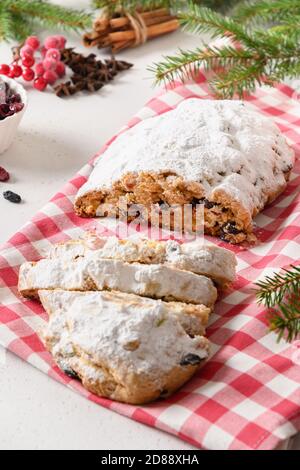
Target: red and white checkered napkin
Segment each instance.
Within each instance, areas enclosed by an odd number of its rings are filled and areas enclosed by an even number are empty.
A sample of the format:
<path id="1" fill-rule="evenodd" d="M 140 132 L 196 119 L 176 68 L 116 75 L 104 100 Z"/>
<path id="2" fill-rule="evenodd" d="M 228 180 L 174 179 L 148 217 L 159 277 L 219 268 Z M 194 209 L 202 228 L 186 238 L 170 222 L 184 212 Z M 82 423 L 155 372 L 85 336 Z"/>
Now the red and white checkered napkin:
<path id="1" fill-rule="evenodd" d="M 300 355 L 299 342 L 290 345 L 285 342 L 277 344 L 275 335 L 267 331 L 265 311 L 256 305 L 252 282 L 287 264 L 299 262 L 300 248 L 300 164 L 296 165 L 286 192 L 256 218 L 261 244 L 244 252 L 237 247 L 225 246 L 235 251 L 238 257 L 238 277 L 230 292 L 223 295 L 216 307 L 208 332 L 212 345 L 212 357 L 193 379 L 171 398 L 142 407 L 130 406 L 99 398 L 84 390 L 80 384 L 61 373 L 43 346 L 36 333 L 46 320 L 46 315 L 39 303 L 21 300 L 17 293 L 18 268 L 22 262 L 40 258 L 50 246 L 59 241 L 82 235 L 83 230 L 97 227 L 98 232 L 108 235 L 113 234 L 116 227 L 109 229 L 106 220 L 97 221 L 78 218 L 73 211 L 73 199 L 78 189 L 86 180 L 92 168 L 91 162 L 83 168 L 40 212 L 5 244 L 0 254 L 0 343 L 50 376 L 74 389 L 92 401 L 139 421 L 174 434 L 196 446 L 211 449 L 270 449 L 276 447 L 278 443 L 300 430 Z M 274 90 L 259 92 L 249 99 L 252 105 L 275 120 L 295 148 L 300 149 L 300 106 L 294 91 L 285 86 L 281 86 Z M 163 92 L 148 103 L 127 125 L 132 127 L 141 120 L 168 111 L 181 101 L 190 97 L 205 98 L 209 95 L 205 77 L 201 76 L 200 83 L 181 85 Z"/>

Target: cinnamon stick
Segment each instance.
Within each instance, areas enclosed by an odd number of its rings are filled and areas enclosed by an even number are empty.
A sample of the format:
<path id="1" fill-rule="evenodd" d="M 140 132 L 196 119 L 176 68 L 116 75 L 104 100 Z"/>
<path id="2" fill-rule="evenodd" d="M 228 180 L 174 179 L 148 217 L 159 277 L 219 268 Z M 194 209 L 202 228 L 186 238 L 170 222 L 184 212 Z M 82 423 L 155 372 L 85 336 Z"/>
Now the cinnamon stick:
<path id="1" fill-rule="evenodd" d="M 148 26 L 161 23 L 175 19 L 175 17 L 169 14 L 164 16 L 143 18 L 144 21 L 146 26 Z M 110 25 L 112 29 L 120 29 L 126 26 L 130 26 L 130 22 L 129 18 L 125 17 L 120 17 L 118 18 L 112 18 L 109 22 Z"/>
<path id="2" fill-rule="evenodd" d="M 114 53 L 128 47 L 132 47 L 137 45 L 136 41 L 137 35 L 136 26 L 130 16 L 125 14 L 122 16 L 109 17 L 106 15 L 96 19 L 93 25 L 93 31 L 83 34 L 83 44 L 87 47 L 99 46 L 99 48 L 110 47 Z M 154 10 L 144 11 L 138 10 L 138 14 L 141 18 L 146 28 L 145 32 L 147 39 L 151 39 L 161 35 L 173 32 L 179 28 L 179 23 L 176 17 L 173 16 L 167 8 L 159 8 Z M 138 15 L 137 17 L 137 25 L 138 23 Z"/>
<path id="3" fill-rule="evenodd" d="M 177 19 L 169 21 L 163 23 L 151 26 L 147 28 L 147 38 L 149 39 L 171 32 L 177 29 L 179 24 Z M 135 40 L 136 34 L 135 36 L 135 31 L 131 30 L 127 30 L 125 31 L 113 32 L 108 35 L 112 43 L 116 42 L 121 41 Z"/>
<path id="4" fill-rule="evenodd" d="M 151 17 L 151 18 L 155 17 L 164 16 L 170 14 L 169 10 L 166 8 L 159 8 L 161 9 L 149 10 L 151 11 L 141 12 L 140 14 L 144 20 Z"/>

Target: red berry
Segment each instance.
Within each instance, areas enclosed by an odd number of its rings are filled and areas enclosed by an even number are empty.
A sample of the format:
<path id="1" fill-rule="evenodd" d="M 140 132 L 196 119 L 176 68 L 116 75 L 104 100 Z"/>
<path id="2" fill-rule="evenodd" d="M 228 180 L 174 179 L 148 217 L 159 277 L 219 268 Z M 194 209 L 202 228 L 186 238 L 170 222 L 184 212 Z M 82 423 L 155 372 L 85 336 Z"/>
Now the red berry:
<path id="1" fill-rule="evenodd" d="M 43 65 L 45 70 L 54 70 L 56 67 L 57 61 L 53 59 L 44 59 L 43 61 Z"/>
<path id="2" fill-rule="evenodd" d="M 44 58 L 46 54 L 47 50 L 45 47 L 46 46 L 42 46 L 40 50 L 41 56 Z"/>
<path id="3" fill-rule="evenodd" d="M 12 64 L 10 68 L 9 77 L 12 78 L 16 78 L 21 76 L 23 71 L 21 66 L 20 68 L 20 66 L 16 64 Z"/>
<path id="4" fill-rule="evenodd" d="M 35 88 L 40 91 L 44 91 L 47 86 L 47 84 L 46 80 L 42 77 L 39 77 L 34 80 L 34 85 L 33 83 L 34 88 Z"/>
<path id="5" fill-rule="evenodd" d="M 48 84 L 53 85 L 56 81 L 58 77 L 56 73 L 52 70 L 46 70 L 46 71 L 43 76 L 43 77 Z"/>
<path id="6" fill-rule="evenodd" d="M 22 58 L 27 56 L 31 56 L 31 58 L 34 54 L 34 49 L 28 45 L 27 44 L 23 46 L 20 50 L 20 55 Z"/>
<path id="7" fill-rule="evenodd" d="M 43 65 L 40 61 L 40 63 L 37 63 L 35 67 L 35 71 L 37 76 L 42 76 L 44 74 L 45 70 Z"/>
<path id="8" fill-rule="evenodd" d="M 46 58 L 48 59 L 52 59 L 56 61 L 60 60 L 60 53 L 58 49 L 52 48 L 50 49 L 48 49 L 46 53 Z"/>
<path id="9" fill-rule="evenodd" d="M 10 111 L 14 112 L 13 113 L 13 114 L 18 112 L 22 110 L 24 108 L 24 104 L 22 103 L 13 103 L 9 105 Z"/>
<path id="10" fill-rule="evenodd" d="M 56 38 L 58 42 L 58 46 L 57 46 L 60 50 L 64 48 L 66 43 L 66 39 L 65 37 L 61 35 L 57 35 Z"/>
<path id="11" fill-rule="evenodd" d="M 46 49 L 57 48 L 59 43 L 59 42 L 56 36 L 50 36 L 46 38 L 44 42 L 44 47 L 45 45 Z"/>
<path id="12" fill-rule="evenodd" d="M 5 182 L 8 181 L 10 176 L 8 172 L 2 167 L 0 167 L 0 180 L 1 182 Z"/>
<path id="13" fill-rule="evenodd" d="M 35 50 L 39 48 L 40 42 L 37 36 L 30 36 L 26 39 L 25 44 L 30 46 L 31 48 Z"/>
<path id="14" fill-rule="evenodd" d="M 22 65 L 26 67 L 32 67 L 34 65 L 35 61 L 35 59 L 31 56 L 30 56 L 27 55 L 22 58 Z"/>
<path id="15" fill-rule="evenodd" d="M 65 64 L 62 62 L 58 62 L 56 66 L 55 72 L 56 72 L 59 77 L 63 77 L 65 74 Z"/>
<path id="16" fill-rule="evenodd" d="M 1 64 L 0 67 L 0 74 L 7 75 L 10 73 L 10 69 L 9 65 L 5 64 Z"/>
<path id="17" fill-rule="evenodd" d="M 22 76 L 25 81 L 31 81 L 33 80 L 35 75 L 33 70 L 30 68 L 25 68 L 23 72 Z"/>

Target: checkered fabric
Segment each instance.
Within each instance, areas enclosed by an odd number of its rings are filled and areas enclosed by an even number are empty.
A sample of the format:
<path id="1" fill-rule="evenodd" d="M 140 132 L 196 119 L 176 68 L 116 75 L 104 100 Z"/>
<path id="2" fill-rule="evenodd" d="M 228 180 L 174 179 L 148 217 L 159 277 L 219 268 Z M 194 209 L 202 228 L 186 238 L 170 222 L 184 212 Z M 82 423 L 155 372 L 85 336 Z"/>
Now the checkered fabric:
<path id="1" fill-rule="evenodd" d="M 94 402 L 136 420 L 173 434 L 199 447 L 209 449 L 271 449 L 300 429 L 300 342 L 291 344 L 284 342 L 277 343 L 275 334 L 268 332 L 265 311 L 256 304 L 253 292 L 253 282 L 291 263 L 299 263 L 300 245 L 300 163 L 296 164 L 287 191 L 256 218 L 257 230 L 261 243 L 247 250 L 232 246 L 223 245 L 235 252 L 238 258 L 238 276 L 230 291 L 225 293 L 217 304 L 207 333 L 212 344 L 212 356 L 195 377 L 171 398 L 140 407 L 123 404 L 95 396 L 83 389 L 80 383 L 65 376 L 57 367 L 37 336 L 37 332 L 46 320 L 46 314 L 37 302 L 21 300 L 17 292 L 18 271 L 20 264 L 27 260 L 37 260 L 56 242 L 80 236 L 84 230 L 95 228 L 104 235 L 113 235 L 118 225 L 110 225 L 107 220 L 88 220 L 77 217 L 73 210 L 73 200 L 78 189 L 86 180 L 92 169 L 93 159 L 29 222 L 4 245 L 0 253 L 0 343 L 5 347 L 58 381 L 72 388 Z M 286 86 L 282 85 L 273 90 L 262 89 L 249 99 L 252 106 L 274 119 L 296 150 L 300 150 L 300 108 L 296 92 Z M 175 107 L 181 101 L 191 97 L 206 98 L 210 95 L 205 77 L 201 75 L 198 84 L 175 84 L 174 88 L 164 90 L 144 107 L 121 132 L 142 120 L 165 112 Z M 115 137 L 100 150 L 99 156 L 109 145 Z"/>

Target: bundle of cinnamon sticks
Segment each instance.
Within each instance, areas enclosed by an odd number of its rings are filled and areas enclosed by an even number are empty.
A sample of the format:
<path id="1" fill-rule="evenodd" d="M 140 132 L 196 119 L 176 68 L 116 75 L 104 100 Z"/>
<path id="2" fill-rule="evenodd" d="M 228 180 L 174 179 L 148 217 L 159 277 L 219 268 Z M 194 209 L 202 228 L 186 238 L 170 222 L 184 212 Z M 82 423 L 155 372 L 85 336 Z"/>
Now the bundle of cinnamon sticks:
<path id="1" fill-rule="evenodd" d="M 86 47 L 111 48 L 113 54 L 123 49 L 139 45 L 150 39 L 175 31 L 179 28 L 179 23 L 176 17 L 172 15 L 168 9 L 164 8 L 154 9 L 155 10 L 141 11 L 138 10 L 134 13 L 128 13 L 124 11 L 117 13 L 110 16 L 105 12 L 98 18 L 94 22 L 92 31 L 83 35 L 83 42 Z"/>

